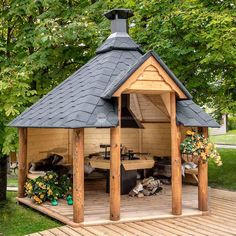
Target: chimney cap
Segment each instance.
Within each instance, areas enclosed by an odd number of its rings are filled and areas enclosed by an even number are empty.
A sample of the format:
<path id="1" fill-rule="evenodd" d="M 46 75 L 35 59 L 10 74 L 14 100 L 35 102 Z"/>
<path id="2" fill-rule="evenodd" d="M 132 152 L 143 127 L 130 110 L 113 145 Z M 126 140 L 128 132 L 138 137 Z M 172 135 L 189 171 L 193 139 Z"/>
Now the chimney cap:
<path id="1" fill-rule="evenodd" d="M 113 9 L 105 13 L 104 15 L 107 19 L 112 20 L 116 19 L 116 14 L 118 18 L 119 19 L 127 19 L 133 16 L 134 15 L 132 11 L 133 10 L 128 9 L 118 8 L 114 9 Z"/>

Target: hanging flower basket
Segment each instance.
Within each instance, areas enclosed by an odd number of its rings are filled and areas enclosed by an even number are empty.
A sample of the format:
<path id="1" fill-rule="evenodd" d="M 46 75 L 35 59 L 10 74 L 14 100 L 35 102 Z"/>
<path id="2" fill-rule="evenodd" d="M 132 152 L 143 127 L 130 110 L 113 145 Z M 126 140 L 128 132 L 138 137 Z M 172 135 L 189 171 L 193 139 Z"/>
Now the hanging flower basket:
<path id="1" fill-rule="evenodd" d="M 186 162 L 192 162 L 196 164 L 198 164 L 200 160 L 201 161 L 205 162 L 209 160 L 207 159 L 212 159 L 215 163 L 217 166 L 221 166 L 222 164 L 221 158 L 219 154 L 212 143 L 210 142 L 208 138 L 204 137 L 204 135 L 198 133 L 192 130 L 193 131 L 189 130 L 186 133 L 186 137 L 180 145 L 180 150 L 182 155 L 182 159 Z"/>
<path id="2" fill-rule="evenodd" d="M 192 163 L 198 164 L 199 160 L 200 162 L 200 157 L 197 155 L 190 154 L 182 153 L 182 158 L 185 162 L 189 163 L 190 162 L 194 162 Z"/>

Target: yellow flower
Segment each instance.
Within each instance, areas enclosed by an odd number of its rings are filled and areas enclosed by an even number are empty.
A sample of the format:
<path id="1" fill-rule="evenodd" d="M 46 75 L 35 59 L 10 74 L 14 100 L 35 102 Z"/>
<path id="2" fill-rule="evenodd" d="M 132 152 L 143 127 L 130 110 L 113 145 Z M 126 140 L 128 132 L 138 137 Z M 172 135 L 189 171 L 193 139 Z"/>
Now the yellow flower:
<path id="1" fill-rule="evenodd" d="M 186 133 L 188 135 L 194 135 L 194 132 L 190 130 L 187 130 Z"/>
<path id="2" fill-rule="evenodd" d="M 54 177 L 51 175 L 49 175 L 49 179 L 52 179 Z"/>
<path id="3" fill-rule="evenodd" d="M 41 199 L 35 195 L 34 197 L 33 197 L 37 204 L 38 202 L 39 204 L 42 203 Z"/>
<path id="4" fill-rule="evenodd" d="M 208 148 L 211 148 L 213 146 L 212 143 L 208 143 L 207 147 L 208 145 Z"/>
<path id="5" fill-rule="evenodd" d="M 51 189 L 48 190 L 48 195 L 51 196 L 49 195 L 53 195 L 53 193 Z"/>
<path id="6" fill-rule="evenodd" d="M 44 194 L 41 194 L 40 197 L 40 199 L 43 199 L 44 198 Z"/>
<path id="7" fill-rule="evenodd" d="M 205 160 L 206 160 L 206 155 L 203 151 L 201 154 L 202 159 Z"/>

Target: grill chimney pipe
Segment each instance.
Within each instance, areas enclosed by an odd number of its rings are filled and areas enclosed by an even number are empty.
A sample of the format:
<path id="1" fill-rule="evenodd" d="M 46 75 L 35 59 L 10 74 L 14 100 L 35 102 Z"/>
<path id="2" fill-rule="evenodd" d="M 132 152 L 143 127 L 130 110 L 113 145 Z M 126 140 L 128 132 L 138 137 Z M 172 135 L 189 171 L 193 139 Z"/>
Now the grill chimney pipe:
<path id="1" fill-rule="evenodd" d="M 107 19 L 111 20 L 111 32 L 114 33 L 119 32 L 123 32 L 128 33 L 128 18 L 129 18 L 133 16 L 133 12 L 131 10 L 127 9 L 113 9 L 104 14 Z"/>

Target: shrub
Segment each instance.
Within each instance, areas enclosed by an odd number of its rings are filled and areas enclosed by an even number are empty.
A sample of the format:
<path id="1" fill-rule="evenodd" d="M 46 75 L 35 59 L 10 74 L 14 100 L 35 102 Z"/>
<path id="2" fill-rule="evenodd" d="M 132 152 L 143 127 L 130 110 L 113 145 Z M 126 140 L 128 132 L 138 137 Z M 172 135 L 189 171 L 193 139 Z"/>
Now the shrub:
<path id="1" fill-rule="evenodd" d="M 236 130 L 236 117 L 232 116 L 234 117 L 229 117 L 228 120 L 228 129 L 231 130 Z"/>

